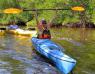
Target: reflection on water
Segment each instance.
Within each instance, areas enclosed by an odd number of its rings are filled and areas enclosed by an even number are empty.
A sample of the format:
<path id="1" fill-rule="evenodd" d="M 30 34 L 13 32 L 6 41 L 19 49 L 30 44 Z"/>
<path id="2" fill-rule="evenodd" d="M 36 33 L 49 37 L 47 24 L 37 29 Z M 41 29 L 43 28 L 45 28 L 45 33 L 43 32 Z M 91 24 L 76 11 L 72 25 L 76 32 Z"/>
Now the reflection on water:
<path id="1" fill-rule="evenodd" d="M 58 29 L 56 28 L 52 30 L 51 30 L 53 38 L 56 38 L 61 40 L 62 39 L 74 40 L 79 42 L 83 42 L 82 43 L 90 41 L 95 40 L 95 30 L 94 29 L 82 28 L 62 28 Z"/>
<path id="2" fill-rule="evenodd" d="M 24 54 L 25 52 L 25 55 L 31 56 L 31 51 L 32 53 L 31 47 L 31 43 L 30 38 L 21 37 L 12 35 L 7 35 L 5 36 L 0 36 L 0 49 L 2 50 L 6 49 L 9 50 L 7 49 L 12 50 L 16 50 L 16 51 Z M 26 53 L 27 53 L 27 54 L 26 55 Z"/>
<path id="3" fill-rule="evenodd" d="M 0 36 L 0 74 L 59 74 L 57 70 L 52 66 L 48 63 L 45 62 L 44 59 L 34 53 L 31 42 L 31 38 L 26 37 L 22 37 L 21 35 L 21 37 L 13 35 L 7 34 L 6 35 Z"/>
<path id="4" fill-rule="evenodd" d="M 95 29 L 90 29 L 80 28 L 82 29 L 76 28 L 67 28 L 57 29 L 58 28 L 51 30 L 53 38 L 53 40 L 57 43 L 58 43 L 65 48 L 66 51 L 64 52 L 67 53 L 69 55 L 70 55 L 77 60 L 77 64 L 74 70 L 74 74 L 95 74 Z"/>
<path id="5" fill-rule="evenodd" d="M 0 37 L 0 74 L 59 74 L 59 72 L 52 66 L 48 63 L 42 58 L 33 51 L 32 45 L 30 40 L 31 38 L 19 36 L 5 34 L 1 34 Z M 95 74 L 95 56 L 95 30 L 93 29 L 77 29 L 67 28 L 64 28 L 60 29 L 52 29 L 51 32 L 53 40 L 58 43 L 62 45 L 66 50 L 66 52 L 70 55 L 71 55 L 77 60 L 77 64 L 75 72 L 77 74 Z M 74 46 L 72 45 L 70 44 L 74 44 Z M 66 40 L 67 42 L 64 41 Z M 86 61 L 85 63 L 83 62 Z"/>

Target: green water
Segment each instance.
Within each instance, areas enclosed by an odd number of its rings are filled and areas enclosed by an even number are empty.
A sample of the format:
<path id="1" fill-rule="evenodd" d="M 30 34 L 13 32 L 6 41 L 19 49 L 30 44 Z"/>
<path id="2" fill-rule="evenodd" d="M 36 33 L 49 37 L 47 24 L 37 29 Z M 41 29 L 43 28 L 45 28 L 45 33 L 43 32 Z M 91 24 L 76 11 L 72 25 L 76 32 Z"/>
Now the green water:
<path id="1" fill-rule="evenodd" d="M 3 35 L 4 34 L 0 35 L 0 74 L 59 74 L 59 73 L 56 68 L 51 65 L 42 58 L 37 54 L 35 52 L 32 46 L 31 42 L 31 38 L 22 36 L 18 36 L 9 34 L 5 34 Z"/>
<path id="2" fill-rule="evenodd" d="M 41 57 L 37 54 L 35 52 L 32 46 L 31 42 L 31 38 L 27 37 L 18 36 L 6 34 L 2 35 L 0 35 L 0 74 L 60 74 L 56 68 L 52 66 L 48 63 Z M 62 46 L 65 50 L 66 51 L 61 50 L 65 53 L 75 59 L 76 59 L 77 63 L 74 69 L 74 74 L 95 74 L 95 30 L 93 29 L 84 29 L 60 28 L 61 29 L 54 28 L 56 29 L 51 29 L 52 39 L 53 41 Z"/>
<path id="3" fill-rule="evenodd" d="M 52 32 L 53 40 L 54 41 L 62 46 L 63 46 L 64 50 L 65 48 L 65 53 L 66 53 L 72 57 L 73 58 L 77 60 L 77 63 L 75 68 L 74 71 L 75 74 L 95 74 L 95 29 L 86 29 L 82 28 L 82 29 L 63 28 L 61 29 L 54 29 L 50 32 Z"/>

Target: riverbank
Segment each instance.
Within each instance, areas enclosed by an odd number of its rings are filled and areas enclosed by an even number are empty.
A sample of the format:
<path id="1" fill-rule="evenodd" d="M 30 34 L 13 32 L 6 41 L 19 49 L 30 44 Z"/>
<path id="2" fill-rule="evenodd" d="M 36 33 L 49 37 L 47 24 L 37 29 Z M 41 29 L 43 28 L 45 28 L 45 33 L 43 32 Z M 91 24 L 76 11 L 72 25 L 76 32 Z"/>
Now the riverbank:
<path id="1" fill-rule="evenodd" d="M 52 24 L 52 26 L 50 27 L 54 28 L 52 27 L 59 28 L 63 28 L 61 27 L 70 28 L 95 28 L 95 24 L 93 22 L 89 22 L 83 25 L 83 24 L 79 22 L 74 23 L 70 22 L 72 23 L 61 24 L 63 23 L 56 24 Z"/>

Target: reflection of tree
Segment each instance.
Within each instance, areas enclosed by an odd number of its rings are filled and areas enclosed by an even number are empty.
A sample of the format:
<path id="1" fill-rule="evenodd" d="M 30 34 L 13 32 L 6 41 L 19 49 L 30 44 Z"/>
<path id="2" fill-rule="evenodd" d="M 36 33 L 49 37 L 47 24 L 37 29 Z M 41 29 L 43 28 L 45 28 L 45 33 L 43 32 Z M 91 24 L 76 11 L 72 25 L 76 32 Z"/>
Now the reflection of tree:
<path id="1" fill-rule="evenodd" d="M 92 32 L 91 29 L 81 28 L 67 28 L 64 32 L 64 36 L 65 36 L 70 39 L 81 42 L 84 42 L 82 43 L 89 41 L 87 40 L 91 40 L 93 34 L 90 32 Z"/>
<path id="2" fill-rule="evenodd" d="M 92 36 L 91 29 L 81 28 L 80 31 L 80 41 L 84 43 L 85 42 L 86 42 L 92 38 Z"/>

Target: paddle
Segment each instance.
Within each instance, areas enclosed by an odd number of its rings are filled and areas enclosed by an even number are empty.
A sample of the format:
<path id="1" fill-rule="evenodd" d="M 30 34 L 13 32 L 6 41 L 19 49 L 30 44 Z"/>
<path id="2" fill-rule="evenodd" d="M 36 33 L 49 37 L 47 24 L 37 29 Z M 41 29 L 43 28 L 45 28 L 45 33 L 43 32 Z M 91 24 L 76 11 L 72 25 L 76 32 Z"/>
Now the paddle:
<path id="1" fill-rule="evenodd" d="M 9 9 L 5 9 L 4 8 L 3 13 L 10 14 L 17 14 L 22 12 L 23 10 L 22 9 L 14 8 L 7 8 Z"/>
<path id="2" fill-rule="evenodd" d="M 80 6 L 77 6 L 70 8 L 74 11 L 80 11 L 81 12 L 85 10 L 84 7 Z"/>

